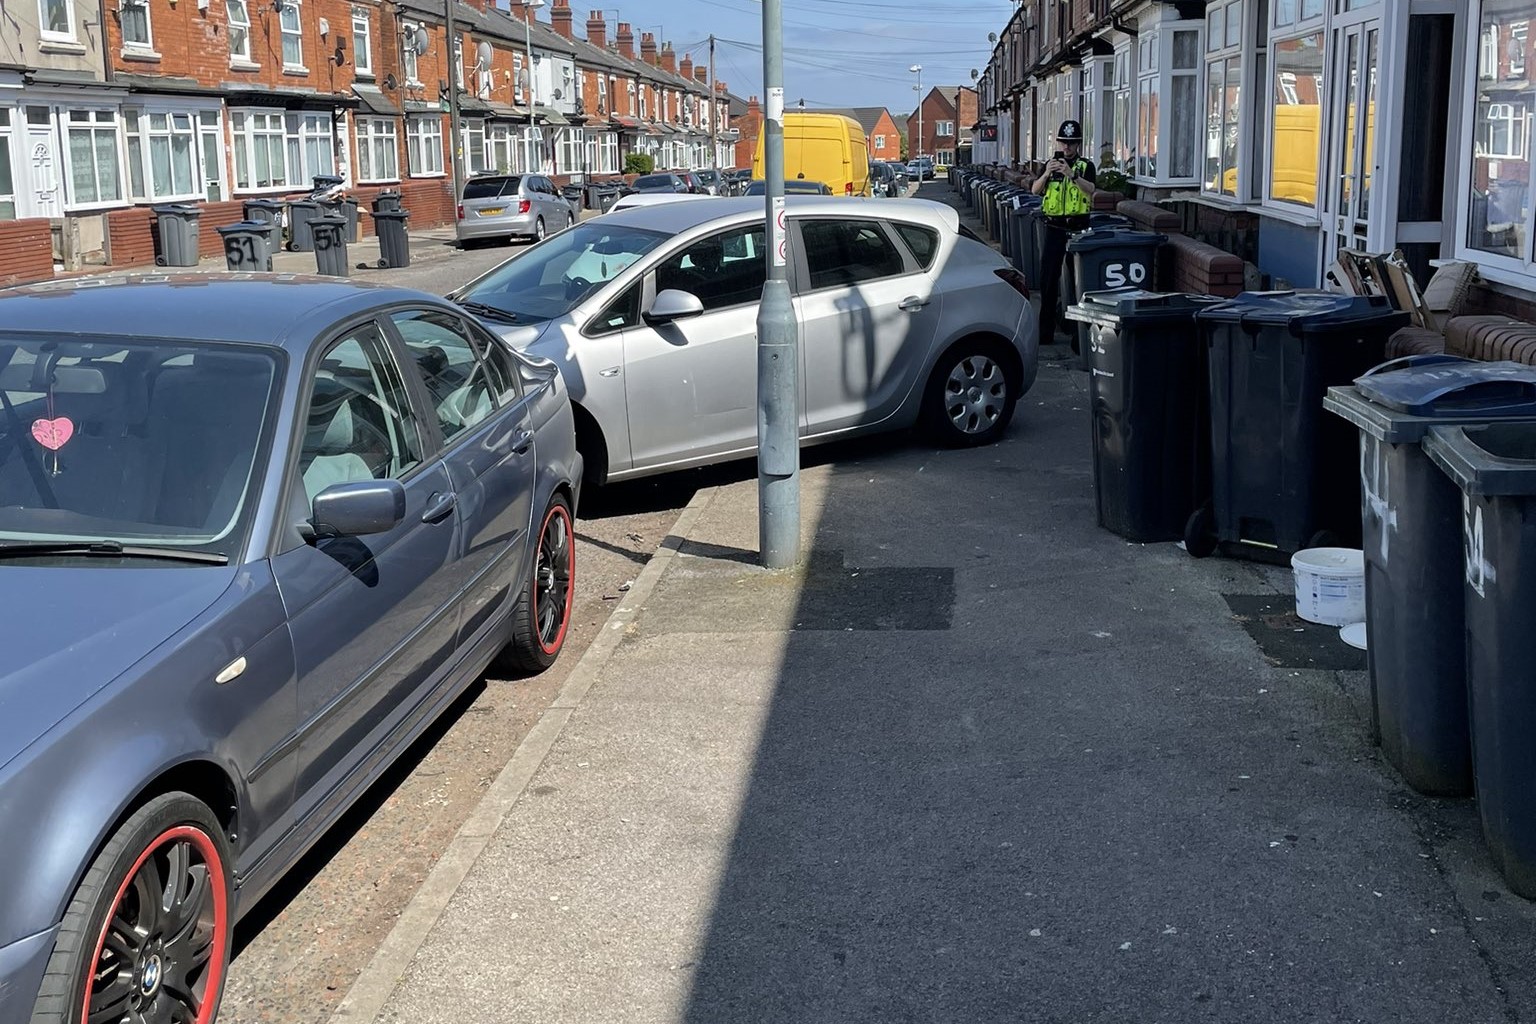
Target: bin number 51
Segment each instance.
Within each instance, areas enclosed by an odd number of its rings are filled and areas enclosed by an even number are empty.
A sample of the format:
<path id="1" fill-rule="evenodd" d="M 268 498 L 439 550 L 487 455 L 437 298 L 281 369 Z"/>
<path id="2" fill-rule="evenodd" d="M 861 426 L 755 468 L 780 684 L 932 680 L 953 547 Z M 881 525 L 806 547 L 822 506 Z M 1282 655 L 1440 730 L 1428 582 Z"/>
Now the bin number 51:
<path id="1" fill-rule="evenodd" d="M 1106 287 L 1113 288 L 1124 287 L 1128 284 L 1137 285 L 1144 283 L 1147 277 L 1147 269 L 1145 265 L 1138 263 L 1125 264 L 1121 263 L 1109 263 L 1104 268 L 1104 279 Z"/>

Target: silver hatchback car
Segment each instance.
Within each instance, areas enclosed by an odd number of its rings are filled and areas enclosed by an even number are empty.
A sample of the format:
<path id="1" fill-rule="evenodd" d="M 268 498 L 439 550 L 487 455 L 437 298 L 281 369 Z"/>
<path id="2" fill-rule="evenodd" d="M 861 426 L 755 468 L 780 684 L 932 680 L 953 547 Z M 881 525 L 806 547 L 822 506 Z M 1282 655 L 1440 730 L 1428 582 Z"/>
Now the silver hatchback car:
<path id="1" fill-rule="evenodd" d="M 550 180 L 542 175 L 497 175 L 478 175 L 466 183 L 457 211 L 456 236 L 460 242 L 483 239 L 509 239 L 521 237 L 537 241 L 573 225 L 576 220 L 575 210 Z"/>
<path id="2" fill-rule="evenodd" d="M 588 483 L 596 484 L 751 456 L 757 446 L 757 314 L 767 266 L 763 199 L 734 198 L 639 207 L 593 219 L 520 254 L 450 295 L 518 348 L 557 362 L 570 388 Z M 953 446 L 983 445 L 1000 437 L 1037 373 L 1038 327 L 1022 275 L 960 224 L 955 209 L 928 201 L 795 196 L 787 204 L 790 279 L 800 336 L 801 437 L 803 445 L 924 424 L 940 443 Z"/>

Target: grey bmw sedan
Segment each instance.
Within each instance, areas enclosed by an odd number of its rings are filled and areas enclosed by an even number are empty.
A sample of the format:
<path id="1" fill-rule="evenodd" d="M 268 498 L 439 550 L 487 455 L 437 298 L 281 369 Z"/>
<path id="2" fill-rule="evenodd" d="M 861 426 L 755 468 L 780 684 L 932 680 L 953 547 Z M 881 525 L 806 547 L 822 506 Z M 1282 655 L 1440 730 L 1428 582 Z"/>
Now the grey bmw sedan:
<path id="1" fill-rule="evenodd" d="M 266 274 L 83 280 L 0 292 L 0 772 L 0 1022 L 212 1021 L 217 1014 L 236 922 L 412 740 L 489 665 L 526 674 L 553 664 L 567 635 L 574 583 L 573 515 L 582 471 L 567 392 L 554 364 L 518 354 L 443 300 L 412 291 Z"/>

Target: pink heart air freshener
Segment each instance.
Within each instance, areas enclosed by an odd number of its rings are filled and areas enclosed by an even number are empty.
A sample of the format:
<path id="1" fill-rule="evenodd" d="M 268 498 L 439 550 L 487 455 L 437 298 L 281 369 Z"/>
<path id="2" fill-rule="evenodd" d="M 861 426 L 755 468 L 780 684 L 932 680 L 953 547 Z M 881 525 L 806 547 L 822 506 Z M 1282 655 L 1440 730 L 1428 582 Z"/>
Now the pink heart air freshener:
<path id="1" fill-rule="evenodd" d="M 41 418 L 31 424 L 31 434 L 38 443 L 50 451 L 57 452 L 72 438 L 75 428 L 73 422 L 67 417 L 58 417 L 53 419 Z"/>

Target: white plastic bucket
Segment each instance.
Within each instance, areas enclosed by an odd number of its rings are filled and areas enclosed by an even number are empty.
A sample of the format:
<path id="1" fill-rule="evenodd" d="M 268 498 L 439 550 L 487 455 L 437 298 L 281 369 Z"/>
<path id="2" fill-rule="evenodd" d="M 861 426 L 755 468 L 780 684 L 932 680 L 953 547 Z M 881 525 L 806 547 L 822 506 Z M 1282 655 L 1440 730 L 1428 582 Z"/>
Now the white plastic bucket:
<path id="1" fill-rule="evenodd" d="M 1294 574 L 1297 615 L 1305 621 L 1332 626 L 1345 626 L 1365 620 L 1364 560 L 1362 550 L 1342 548 L 1313 548 L 1297 552 L 1291 559 Z"/>

